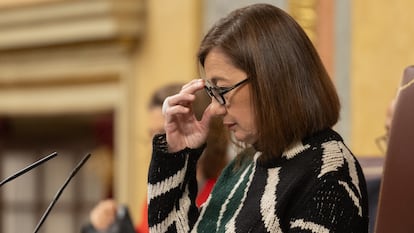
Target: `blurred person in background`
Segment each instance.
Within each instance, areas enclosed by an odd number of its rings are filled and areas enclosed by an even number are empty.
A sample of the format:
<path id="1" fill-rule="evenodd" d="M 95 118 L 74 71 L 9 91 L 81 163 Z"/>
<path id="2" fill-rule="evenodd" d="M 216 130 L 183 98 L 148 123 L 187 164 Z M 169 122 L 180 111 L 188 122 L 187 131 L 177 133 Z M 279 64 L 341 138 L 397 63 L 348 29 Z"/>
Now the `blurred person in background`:
<path id="1" fill-rule="evenodd" d="M 210 124 L 210 132 L 207 140 L 209 144 L 200 159 L 197 165 L 199 167 L 197 177 L 199 191 L 197 197 L 197 205 L 200 206 L 205 202 L 222 170 L 226 166 L 228 159 L 227 155 L 228 133 L 224 128 L 220 119 L 214 119 Z M 165 98 L 180 91 L 184 84 L 180 83 L 171 83 L 160 88 L 153 93 L 149 103 L 148 110 L 150 122 L 149 127 L 149 134 L 151 137 L 156 134 L 164 132 L 164 119 L 162 113 L 162 105 Z M 84 232 L 88 229 L 88 233 L 93 231 L 100 232 L 106 232 L 112 224 L 116 221 L 116 214 L 118 207 L 118 203 L 112 199 L 107 199 L 98 203 L 93 209 L 90 214 L 90 223 L 84 227 Z M 200 118 L 205 108 L 212 101 L 204 91 L 197 94 L 197 99 L 194 110 L 197 117 Z M 136 233 L 144 233 L 149 232 L 148 225 L 147 202 L 146 199 L 142 205 L 142 217 L 135 227 Z"/>

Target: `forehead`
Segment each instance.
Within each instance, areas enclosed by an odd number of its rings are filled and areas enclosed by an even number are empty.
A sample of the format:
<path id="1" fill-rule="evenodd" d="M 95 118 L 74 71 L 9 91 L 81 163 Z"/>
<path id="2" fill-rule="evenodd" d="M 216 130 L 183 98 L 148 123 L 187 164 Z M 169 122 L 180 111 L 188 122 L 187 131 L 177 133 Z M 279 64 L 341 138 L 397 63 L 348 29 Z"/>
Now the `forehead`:
<path id="1" fill-rule="evenodd" d="M 204 65 L 204 69 L 206 77 L 207 80 L 211 80 L 212 82 L 216 82 L 222 80 L 227 80 L 231 79 L 234 75 L 235 74 L 242 72 L 242 71 L 234 66 L 230 58 L 224 53 L 221 50 L 217 49 L 212 49 L 208 54 L 205 61 Z"/>

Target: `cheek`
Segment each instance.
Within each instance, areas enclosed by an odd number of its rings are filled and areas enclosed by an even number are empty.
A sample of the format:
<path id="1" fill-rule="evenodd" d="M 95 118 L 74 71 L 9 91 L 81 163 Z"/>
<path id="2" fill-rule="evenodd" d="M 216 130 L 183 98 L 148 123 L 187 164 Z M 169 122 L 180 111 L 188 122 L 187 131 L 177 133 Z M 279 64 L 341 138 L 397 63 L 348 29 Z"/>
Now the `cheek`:
<path id="1" fill-rule="evenodd" d="M 256 131 L 255 118 L 253 112 L 251 108 L 243 108 L 245 109 L 240 109 L 240 111 L 239 112 L 235 112 L 235 116 L 237 116 L 238 120 L 237 119 L 238 123 L 243 130 L 250 134 L 255 134 L 257 130 Z"/>
<path id="2" fill-rule="evenodd" d="M 254 117 L 252 115 L 248 115 L 250 116 L 246 117 L 246 123 L 245 121 L 246 126 L 245 130 L 246 130 L 248 134 L 255 135 L 256 135 L 257 130 L 256 126 L 254 122 Z"/>
<path id="3" fill-rule="evenodd" d="M 256 142 L 257 138 L 257 131 L 252 119 L 249 118 L 251 117 L 245 117 L 239 120 L 239 127 L 238 129 L 234 131 L 235 137 L 239 140 L 249 144 L 253 144 Z"/>
<path id="4" fill-rule="evenodd" d="M 238 118 L 238 122 L 242 127 L 244 130 L 251 131 L 256 131 L 255 123 L 254 110 L 252 106 L 250 97 L 250 93 L 249 89 L 245 87 L 245 88 L 242 89 L 232 97 L 233 99 L 231 103 L 235 103 L 231 106 L 233 109 L 233 116 L 237 117 Z"/>
<path id="5" fill-rule="evenodd" d="M 245 127 L 244 129 L 249 138 L 250 143 L 252 143 L 252 139 L 254 142 L 257 134 L 257 129 L 255 121 L 255 116 L 253 107 L 251 105 L 250 101 L 245 105 L 249 107 L 246 107 L 243 114 L 242 112 L 240 116 L 244 116 L 240 119 L 242 120 Z"/>

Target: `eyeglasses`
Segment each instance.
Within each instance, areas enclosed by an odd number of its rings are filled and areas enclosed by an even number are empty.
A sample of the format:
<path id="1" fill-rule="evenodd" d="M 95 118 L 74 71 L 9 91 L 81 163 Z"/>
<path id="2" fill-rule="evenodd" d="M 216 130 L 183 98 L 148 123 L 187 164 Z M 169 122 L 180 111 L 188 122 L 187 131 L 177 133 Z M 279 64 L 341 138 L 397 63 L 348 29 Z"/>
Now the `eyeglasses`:
<path id="1" fill-rule="evenodd" d="M 205 89 L 209 96 L 213 98 L 213 97 L 217 100 L 219 104 L 224 105 L 226 104 L 225 97 L 224 99 L 224 94 L 225 94 L 238 87 L 239 86 L 240 86 L 249 80 L 247 77 L 246 79 L 245 79 L 230 87 L 218 87 L 213 85 L 210 81 L 206 80 L 205 81 Z"/>

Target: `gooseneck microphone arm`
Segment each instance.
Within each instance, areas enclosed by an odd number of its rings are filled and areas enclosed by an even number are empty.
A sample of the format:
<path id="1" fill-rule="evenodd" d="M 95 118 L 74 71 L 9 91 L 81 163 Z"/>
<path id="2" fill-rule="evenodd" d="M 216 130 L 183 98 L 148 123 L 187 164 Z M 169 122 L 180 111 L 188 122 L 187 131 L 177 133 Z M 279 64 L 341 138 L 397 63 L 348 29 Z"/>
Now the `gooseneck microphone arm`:
<path id="1" fill-rule="evenodd" d="M 53 153 L 33 163 L 19 171 L 3 180 L 0 183 L 0 187 L 7 183 L 8 182 L 24 174 L 32 169 L 49 160 L 53 158 L 58 155 L 57 152 L 53 152 Z"/>
<path id="2" fill-rule="evenodd" d="M 43 224 L 51 210 L 59 198 L 63 191 L 69 183 L 71 180 L 85 163 L 90 157 L 91 155 L 90 153 L 83 157 L 83 158 L 72 171 L 68 177 L 65 182 L 57 192 L 46 210 L 38 223 L 33 233 L 37 233 L 41 226 Z"/>

